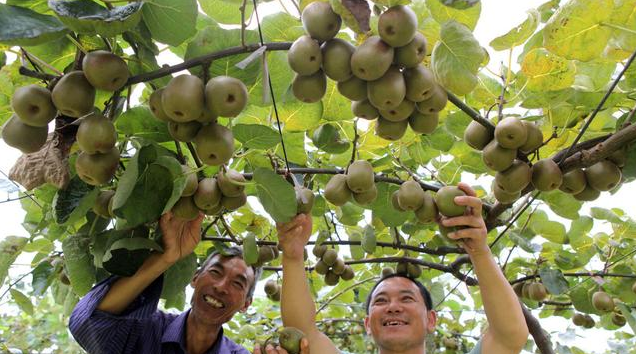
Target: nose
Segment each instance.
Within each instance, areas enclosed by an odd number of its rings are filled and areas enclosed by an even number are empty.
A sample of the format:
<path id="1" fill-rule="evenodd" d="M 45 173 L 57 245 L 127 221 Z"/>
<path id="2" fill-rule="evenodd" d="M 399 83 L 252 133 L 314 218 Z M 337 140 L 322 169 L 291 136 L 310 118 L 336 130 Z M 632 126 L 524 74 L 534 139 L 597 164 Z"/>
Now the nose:
<path id="1" fill-rule="evenodd" d="M 388 305 L 386 310 L 390 313 L 400 313 L 403 311 L 402 304 L 397 300 L 391 300 Z"/>
<path id="2" fill-rule="evenodd" d="M 223 277 L 223 278 L 216 281 L 214 281 L 212 285 L 215 291 L 220 294 L 227 294 L 227 290 L 229 285 L 229 282 L 227 277 Z"/>

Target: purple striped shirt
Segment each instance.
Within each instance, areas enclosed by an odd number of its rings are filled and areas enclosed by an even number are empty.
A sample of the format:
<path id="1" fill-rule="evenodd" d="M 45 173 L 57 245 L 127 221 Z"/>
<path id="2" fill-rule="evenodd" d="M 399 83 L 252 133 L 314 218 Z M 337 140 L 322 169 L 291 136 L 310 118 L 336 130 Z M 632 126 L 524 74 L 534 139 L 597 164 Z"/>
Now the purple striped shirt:
<path id="1" fill-rule="evenodd" d="M 179 315 L 166 313 L 156 310 L 163 284 L 163 275 L 145 289 L 121 315 L 115 315 L 95 309 L 117 277 L 111 277 L 99 283 L 86 295 L 79 301 L 71 315 L 69 323 L 69 329 L 79 344 L 90 354 L 185 354 L 187 348 L 185 339 L 186 321 L 189 311 L 184 312 Z M 222 327 L 218 337 L 206 354 L 250 354 L 246 349 L 224 336 Z"/>

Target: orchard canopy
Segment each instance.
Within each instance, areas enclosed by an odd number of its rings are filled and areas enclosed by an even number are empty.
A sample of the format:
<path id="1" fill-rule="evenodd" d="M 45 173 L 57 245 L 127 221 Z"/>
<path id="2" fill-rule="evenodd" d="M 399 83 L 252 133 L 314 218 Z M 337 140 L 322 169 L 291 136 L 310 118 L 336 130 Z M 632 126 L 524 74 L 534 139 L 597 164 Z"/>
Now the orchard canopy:
<path id="1" fill-rule="evenodd" d="M 22 190 L 15 198 L 27 214 L 22 224 L 30 237 L 4 235 L 0 243 L 0 277 L 3 305 L 10 310 L 0 323 L 3 350 L 79 352 L 64 325 L 73 306 L 95 283 L 110 275 L 132 275 L 150 252 L 162 250 L 156 220 L 169 209 L 183 219 L 206 213 L 201 241 L 194 254 L 173 266 L 165 275 L 162 307 L 182 311 L 188 302 L 185 290 L 198 263 L 212 250 L 236 244 L 244 247 L 246 262 L 263 264 L 265 271 L 254 306 L 228 323 L 227 335 L 248 347 L 272 335 L 281 324 L 277 293 L 281 275 L 275 222 L 286 222 L 300 212 L 312 214 L 314 229 L 306 263 L 319 308 L 318 325 L 343 349 L 358 353 L 374 351 L 372 342 L 362 334 L 363 300 L 382 271 L 405 271 L 428 285 L 441 320 L 429 341 L 431 351 L 461 352 L 472 345 L 485 325 L 477 282 L 464 249 L 447 238 L 435 219 L 464 212 L 451 201 L 460 180 L 469 183 L 483 201 L 490 248 L 521 300 L 531 334 L 525 350 L 544 353 L 588 353 L 586 348 L 567 339 L 592 333 L 608 339 L 607 352 L 635 353 L 636 306 L 636 221 L 622 209 L 594 206 L 600 195 L 629 203 L 635 197 L 622 191 L 636 176 L 636 56 L 636 0 L 550 0 L 527 12 L 527 18 L 488 42 L 478 41 L 473 33 L 483 9 L 480 0 L 332 0 L 328 1 L 182 0 L 117 1 L 7 0 L 0 4 L 0 118 L 4 143 L 23 152 L 2 183 L 4 190 Z M 508 57 L 495 71 L 486 66 L 494 53 Z M 19 274 L 10 270 L 24 258 L 32 270 Z M 561 324 L 562 336 L 542 329 L 554 322 Z M 174 57 L 174 65 L 157 64 Z"/>

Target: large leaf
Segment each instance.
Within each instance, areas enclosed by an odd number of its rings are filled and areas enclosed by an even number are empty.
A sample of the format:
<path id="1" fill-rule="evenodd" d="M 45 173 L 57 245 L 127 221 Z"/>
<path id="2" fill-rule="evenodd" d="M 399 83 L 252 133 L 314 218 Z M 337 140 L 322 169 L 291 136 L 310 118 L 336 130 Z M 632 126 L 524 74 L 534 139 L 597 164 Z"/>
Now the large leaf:
<path id="1" fill-rule="evenodd" d="M 154 241 L 147 238 L 139 237 L 123 238 L 114 242 L 106 252 L 102 259 L 102 263 L 105 269 L 111 273 L 123 276 L 132 276 L 143 263 L 150 254 L 151 251 L 162 251 L 161 246 Z"/>
<path id="2" fill-rule="evenodd" d="M 293 101 L 289 102 L 285 102 L 277 106 L 280 121 L 283 125 L 284 131 L 304 131 L 312 129 L 318 125 L 323 113 L 323 104 L 320 102 L 309 104 L 297 101 Z"/>
<path id="3" fill-rule="evenodd" d="M 245 147 L 253 149 L 261 149 L 263 150 L 271 148 L 275 146 L 279 143 L 280 139 L 279 133 L 273 129 L 267 126 L 258 124 L 237 124 L 232 127 L 232 131 L 235 139 L 241 142 Z"/>
<path id="4" fill-rule="evenodd" d="M 47 289 L 51 283 L 54 277 L 56 269 L 47 261 L 43 261 L 38 264 L 33 270 L 32 277 L 32 287 L 34 296 L 40 296 L 44 295 Z"/>
<path id="5" fill-rule="evenodd" d="M 426 0 L 426 5 L 430 11 L 432 16 L 438 23 L 443 24 L 447 21 L 454 20 L 467 26 L 471 31 L 474 30 L 479 18 L 481 11 L 481 4 L 480 2 L 470 8 L 460 9 L 446 6 L 439 0 Z"/>
<path id="6" fill-rule="evenodd" d="M 540 210 L 536 210 L 534 214 L 530 220 L 528 226 L 537 234 L 553 242 L 562 244 L 567 241 L 566 237 L 566 233 L 565 226 L 558 222 L 549 220 L 547 215 L 544 211 Z"/>
<path id="7" fill-rule="evenodd" d="M 253 232 L 248 232 L 246 236 L 243 239 L 243 245 L 244 259 L 246 264 L 250 265 L 257 264 L 258 260 L 259 253 L 258 248 L 256 241 L 256 236 Z"/>
<path id="8" fill-rule="evenodd" d="M 547 23 L 544 29 L 544 45 L 550 52 L 567 59 L 574 59 L 586 61 L 598 58 L 606 46 L 613 29 L 600 25 L 604 22 L 609 20 L 614 6 L 614 0 L 571 0 L 557 10 Z"/>
<path id="9" fill-rule="evenodd" d="M 147 106 L 138 106 L 127 110 L 121 115 L 117 119 L 115 123 L 118 132 L 128 137 L 133 136 L 140 137 L 157 142 L 173 141 L 167 129 L 167 124 L 155 118 L 150 110 Z"/>
<path id="10" fill-rule="evenodd" d="M 254 173 L 254 181 L 256 182 L 257 196 L 264 208 L 276 222 L 287 222 L 295 216 L 297 211 L 295 193 L 293 187 L 280 176 L 273 171 L 263 168 L 257 168 Z"/>
<path id="11" fill-rule="evenodd" d="M 183 311 L 185 300 L 185 288 L 190 282 L 197 268 L 197 259 L 196 254 L 192 253 L 171 266 L 164 274 L 164 285 L 162 291 L 161 297 L 166 299 L 165 307 L 169 308 L 173 307 Z"/>
<path id="12" fill-rule="evenodd" d="M 534 32 L 537 28 L 540 21 L 540 15 L 538 11 L 534 10 L 527 11 L 528 17 L 523 23 L 515 27 L 505 34 L 494 39 L 490 42 L 490 46 L 494 49 L 499 51 L 513 48 L 524 43 Z"/>
<path id="13" fill-rule="evenodd" d="M 63 1 L 59 0 L 49 0 L 49 7 L 55 12 L 58 17 L 67 27 L 80 34 L 92 35 L 97 34 L 107 37 L 113 37 L 135 27 L 141 19 L 142 12 L 140 11 L 145 2 L 133 2 L 129 4 L 108 9 L 92 1 L 88 0 Z"/>
<path id="14" fill-rule="evenodd" d="M 14 236 L 6 236 L 0 243 L 0 285 L 4 284 L 4 280 L 8 273 L 9 268 L 21 253 L 28 240 L 27 238 Z"/>
<path id="15" fill-rule="evenodd" d="M 23 46 L 36 45 L 54 40 L 63 36 L 68 33 L 68 29 L 56 18 L 52 16 L 40 14 L 29 9 L 16 6 L 7 5 L 0 3 L 0 23 L 3 23 L 0 27 L 0 43 Z"/>
<path id="16" fill-rule="evenodd" d="M 376 186 L 378 190 L 378 195 L 375 201 L 371 204 L 370 208 L 372 209 L 374 217 L 379 217 L 387 227 L 396 227 L 401 225 L 408 219 L 409 215 L 407 212 L 399 212 L 392 207 L 391 197 L 394 191 L 400 189 L 396 185 L 383 182 L 378 182 Z"/>
<path id="17" fill-rule="evenodd" d="M 241 14 L 240 5 L 237 1 L 219 0 L 197 0 L 203 12 L 219 23 L 236 25 L 241 23 Z M 253 11 L 253 5 L 249 0 L 246 4 L 245 13 L 245 21 L 247 22 L 252 15 Z"/>
<path id="18" fill-rule="evenodd" d="M 196 0 L 154 0 L 146 2 L 142 10 L 143 20 L 152 34 L 152 37 L 158 41 L 173 46 L 177 46 L 196 33 L 196 21 L 198 12 L 198 8 Z"/>
<path id="19" fill-rule="evenodd" d="M 432 68 L 441 85 L 458 95 L 464 95 L 470 92 L 474 89 L 478 82 L 476 74 L 485 57 L 484 50 L 468 28 L 461 24 L 455 21 L 448 21 L 442 25 L 440 39 L 433 50 L 432 59 Z"/>
<path id="20" fill-rule="evenodd" d="M 292 42 L 299 37 L 305 34 L 300 19 L 294 17 L 284 12 L 279 12 L 262 18 L 262 22 L 261 26 L 265 42 L 287 41 Z"/>
<path id="21" fill-rule="evenodd" d="M 569 285 L 567 281 L 560 270 L 547 267 L 543 267 L 539 269 L 539 273 L 542 282 L 546 287 L 549 293 L 556 295 L 562 294 L 568 291 Z"/>
<path id="22" fill-rule="evenodd" d="M 337 89 L 337 83 L 332 80 L 328 80 L 327 89 L 325 95 L 322 99 L 323 109 L 323 118 L 330 121 L 351 120 L 354 116 L 351 110 L 351 101 L 340 94 Z"/>
<path id="23" fill-rule="evenodd" d="M 525 56 L 521 65 L 521 70 L 528 80 L 527 87 L 529 90 L 540 91 L 556 91 L 570 87 L 574 81 L 576 73 L 576 68 L 573 62 L 565 59 L 553 54 L 542 48 L 538 48 L 532 50 Z"/>
<path id="24" fill-rule="evenodd" d="M 636 29 L 636 0 L 615 0 L 615 7 L 611 19 L 611 23 L 627 29 Z M 631 53 L 636 46 L 636 33 L 617 28 L 612 35 L 612 43 L 621 49 Z"/>
<path id="25" fill-rule="evenodd" d="M 33 305 L 29 297 L 24 294 L 18 290 L 11 288 L 10 292 L 14 300 L 21 310 L 28 314 L 28 315 L 32 315 L 34 314 L 34 310 Z"/>
<path id="26" fill-rule="evenodd" d="M 87 235 L 79 234 L 66 237 L 62 244 L 66 272 L 71 282 L 72 289 L 77 295 L 82 296 L 87 293 L 95 282 L 95 269 L 93 263 L 92 256 L 89 249 L 90 245 L 90 239 Z"/>
<path id="27" fill-rule="evenodd" d="M 75 175 L 68 184 L 65 189 L 58 191 L 53 202 L 56 221 L 59 224 L 72 223 L 77 221 L 85 215 L 94 204 L 100 190 L 87 184 Z"/>

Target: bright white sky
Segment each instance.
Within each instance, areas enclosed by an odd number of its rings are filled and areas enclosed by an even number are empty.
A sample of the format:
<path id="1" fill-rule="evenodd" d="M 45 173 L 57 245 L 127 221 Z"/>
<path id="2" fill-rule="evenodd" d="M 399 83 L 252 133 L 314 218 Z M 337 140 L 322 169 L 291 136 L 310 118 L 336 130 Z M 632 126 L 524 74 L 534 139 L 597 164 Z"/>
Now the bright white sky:
<path id="1" fill-rule="evenodd" d="M 540 5 L 547 0 L 482 0 L 482 13 L 474 33 L 477 38 L 484 47 L 488 47 L 488 43 L 495 37 L 505 34 L 508 30 L 524 21 L 526 17 L 525 11 Z M 27 232 L 22 228 L 21 223 L 24 217 L 24 213 L 18 202 L 0 203 L 0 223 L 3 227 L 0 233 L 0 239 L 10 235 L 28 236 Z M 571 345 L 576 345 L 588 351 L 599 353 L 604 352 L 608 347 L 605 339 L 608 332 L 600 330 L 587 330 L 584 335 L 588 338 L 596 338 L 596 340 L 587 340 L 572 334 L 561 335 L 561 341 Z M 632 217 L 636 217 L 636 207 L 633 203 L 629 203 L 629 198 L 611 196 L 607 193 L 603 193 L 601 198 L 594 202 L 594 206 L 606 208 L 621 208 Z M 6 175 L 20 155 L 19 151 L 8 147 L 0 140 L 0 170 Z M 554 335 L 561 333 L 565 333 L 567 328 L 571 326 L 570 322 L 559 318 L 547 320 L 540 320 L 545 329 Z M 499 72 L 499 63 L 507 61 L 507 52 L 495 52 L 490 49 L 489 53 L 491 57 L 489 68 L 495 72 Z M 10 272 L 14 276 L 28 272 L 31 256 L 19 258 L 17 263 L 25 265 L 13 267 Z M 636 183 L 632 183 L 622 187 L 620 195 L 636 195 Z M 276 2 L 259 12 L 261 18 L 270 13 L 278 11 L 279 6 Z M 175 63 L 175 58 L 171 56 L 162 56 L 159 63 Z M 16 192 L 10 195 L 4 191 L 0 191 L 0 201 L 17 196 Z M 594 232 L 609 231 L 609 225 L 595 225 Z M 582 214 L 589 215 L 590 202 L 583 207 Z M 519 52 L 521 48 L 517 48 L 513 55 L 513 64 Z M 567 224 L 567 221 L 552 214 L 555 218 Z M 7 179 L 0 174 L 0 180 Z M 488 185 L 480 180 L 481 185 Z M 290 4 L 287 9 L 293 9 Z M 472 316 L 469 312 L 465 316 Z"/>

